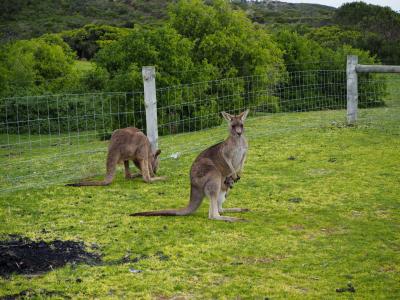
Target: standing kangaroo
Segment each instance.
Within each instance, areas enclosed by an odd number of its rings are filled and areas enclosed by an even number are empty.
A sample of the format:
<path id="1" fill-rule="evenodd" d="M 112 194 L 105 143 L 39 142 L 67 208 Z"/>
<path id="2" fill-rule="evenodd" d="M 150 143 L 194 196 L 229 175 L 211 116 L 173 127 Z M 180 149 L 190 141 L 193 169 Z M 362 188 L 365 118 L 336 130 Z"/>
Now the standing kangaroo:
<path id="1" fill-rule="evenodd" d="M 108 150 L 106 168 L 107 170 L 105 179 L 103 181 L 95 182 L 85 181 L 71 184 L 67 184 L 67 186 L 105 186 L 111 183 L 115 174 L 117 164 L 124 162 L 125 170 L 125 178 L 129 179 L 142 176 L 144 181 L 149 183 L 158 180 L 163 180 L 165 177 L 154 177 L 159 165 L 159 159 L 158 157 L 162 150 L 158 150 L 154 153 L 152 152 L 150 143 L 147 136 L 138 129 L 133 127 L 126 128 L 115 130 L 112 134 Z M 132 175 L 129 169 L 129 160 L 132 160 L 136 166 L 142 172 Z"/>
<path id="2" fill-rule="evenodd" d="M 248 211 L 248 209 L 240 208 L 231 208 L 223 209 L 222 205 L 225 200 L 227 192 L 232 186 L 232 180 L 236 181 L 240 179 L 239 175 L 243 168 L 247 152 L 248 146 L 247 140 L 244 136 L 244 129 L 243 125 L 249 111 L 249 109 L 236 116 L 231 115 L 225 112 L 222 112 L 223 117 L 229 122 L 229 136 L 226 140 L 215 145 L 203 151 L 195 160 L 192 165 L 190 173 L 191 188 L 190 199 L 188 206 L 181 209 L 172 209 L 156 211 L 142 212 L 131 214 L 131 216 L 179 216 L 193 214 L 197 209 L 206 195 L 210 200 L 209 215 L 210 219 L 234 222 L 244 220 L 237 218 L 220 215 L 226 212 L 239 212 Z"/>

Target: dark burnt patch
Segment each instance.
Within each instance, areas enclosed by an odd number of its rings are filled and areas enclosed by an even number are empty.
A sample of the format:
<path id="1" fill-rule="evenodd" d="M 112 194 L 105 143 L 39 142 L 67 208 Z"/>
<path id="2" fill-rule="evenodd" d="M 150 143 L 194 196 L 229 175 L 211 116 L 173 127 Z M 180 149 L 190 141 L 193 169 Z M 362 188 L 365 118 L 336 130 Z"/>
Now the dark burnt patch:
<path id="1" fill-rule="evenodd" d="M 31 240 L 25 237 L 15 235 L 11 235 L 0 241 L 0 276 L 7 277 L 12 274 L 38 274 L 50 271 L 56 268 L 62 267 L 69 263 L 74 265 L 75 264 L 83 263 L 91 265 L 96 265 L 101 262 L 101 258 L 99 254 L 86 251 L 84 243 L 80 241 L 68 241 L 56 240 L 48 242 L 42 240 L 36 241 Z"/>

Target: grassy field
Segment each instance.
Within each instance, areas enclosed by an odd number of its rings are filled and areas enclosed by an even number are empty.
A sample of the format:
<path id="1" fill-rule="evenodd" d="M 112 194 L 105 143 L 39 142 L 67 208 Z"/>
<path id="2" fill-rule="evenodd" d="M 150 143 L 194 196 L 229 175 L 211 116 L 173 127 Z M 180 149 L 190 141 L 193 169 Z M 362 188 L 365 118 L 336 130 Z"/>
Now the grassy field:
<path id="1" fill-rule="evenodd" d="M 52 241 L 56 239 L 83 241 L 89 250 L 99 252 L 104 262 L 100 265 L 70 265 L 39 275 L 32 276 L 14 275 L 9 278 L 0 278 L 0 297 L 27 291 L 39 298 L 49 295 L 60 298 L 194 299 L 400 299 L 400 293 L 400 167 L 399 107 L 361 110 L 361 121 L 357 127 L 347 127 L 342 123 L 344 111 L 332 111 L 286 114 L 248 119 L 247 131 L 250 147 L 244 174 L 229 195 L 225 207 L 247 207 L 252 211 L 235 215 L 248 219 L 248 223 L 228 223 L 208 220 L 208 199 L 195 215 L 186 217 L 133 218 L 129 213 L 143 210 L 180 207 L 186 204 L 189 196 L 189 170 L 191 163 L 200 150 L 226 137 L 225 126 L 196 133 L 163 137 L 159 143 L 164 151 L 160 174 L 168 176 L 168 181 L 146 184 L 138 179 L 127 182 L 119 170 L 115 181 L 107 187 L 68 188 L 61 184 L 4 193 L 0 200 L 0 235 L 17 234 L 36 240 Z M 50 147 L 37 152 L 36 179 L 46 167 L 39 160 L 53 151 Z M 66 155 L 58 163 L 59 167 L 82 162 L 88 157 L 70 158 Z M 105 151 L 90 158 L 102 169 Z M 105 142 L 94 141 L 80 147 L 97 148 L 106 147 Z M 6 157 L 9 165 L 21 163 L 23 157 Z M 346 292 L 340 293 L 335 290 L 346 287 L 350 282 L 356 293 Z M 21 170 L 10 167 L 2 171 L 12 174 Z M 178 151 L 179 159 L 167 158 Z M 131 268 L 143 271 L 139 273 L 130 272 Z"/>

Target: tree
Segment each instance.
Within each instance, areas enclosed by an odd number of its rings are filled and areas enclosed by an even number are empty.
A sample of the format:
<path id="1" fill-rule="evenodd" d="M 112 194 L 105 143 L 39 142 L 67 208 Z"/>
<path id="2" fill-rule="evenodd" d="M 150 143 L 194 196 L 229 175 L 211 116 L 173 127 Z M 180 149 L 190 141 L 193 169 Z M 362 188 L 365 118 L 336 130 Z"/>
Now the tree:
<path id="1" fill-rule="evenodd" d="M 347 55 L 355 55 L 359 56 L 360 63 L 371 64 L 375 62 L 375 58 L 366 51 L 354 48 L 349 45 L 341 44 L 343 45 L 334 44 L 334 48 L 323 47 L 318 43 L 296 33 L 285 29 L 276 33 L 275 37 L 284 53 L 285 62 L 288 72 L 287 81 L 282 85 L 281 90 L 284 91 L 280 96 L 280 105 L 282 110 L 287 111 L 302 111 L 326 109 L 340 109 L 346 107 L 345 97 L 346 93 L 346 87 L 345 68 Z M 385 86 L 379 82 L 371 80 L 374 76 L 369 74 L 363 74 L 360 78 L 360 92 L 359 103 L 361 107 L 379 106 L 384 104 L 382 98 Z"/>
<path id="2" fill-rule="evenodd" d="M 201 62 L 196 66 L 191 57 L 192 55 L 193 43 L 188 39 L 183 37 L 174 29 L 167 25 L 155 28 L 148 28 L 137 26 L 130 33 L 116 41 L 110 43 L 104 46 L 95 56 L 95 60 L 98 65 L 105 68 L 110 73 L 112 77 L 121 77 L 130 74 L 132 81 L 129 80 L 129 85 L 122 86 L 123 82 L 127 82 L 121 78 L 122 82 L 114 84 L 113 89 L 120 90 L 141 90 L 142 86 L 141 70 L 141 66 L 152 65 L 156 66 L 158 72 L 163 75 L 158 78 L 157 83 L 159 87 L 174 85 L 203 79 L 213 78 L 203 72 L 209 73 L 213 69 L 205 62 Z M 198 72 L 190 72 L 196 70 Z"/>
<path id="3" fill-rule="evenodd" d="M 306 38 L 313 40 L 317 42 L 322 46 L 332 49 L 337 49 L 341 47 L 345 44 L 358 48 L 363 45 L 363 41 L 364 35 L 360 31 L 354 30 L 346 30 L 336 25 L 334 26 L 327 26 L 316 28 L 312 30 L 306 34 Z"/>
<path id="4" fill-rule="evenodd" d="M 42 38 L 29 40 L 23 40 L 8 44 L 1 48 L 2 55 L 1 66 L 7 75 L 3 83 L 9 87 L 5 90 L 0 91 L 2 97 L 11 96 L 35 94 L 56 90 L 60 87 L 56 84 L 55 79 L 62 78 L 72 73 L 72 63 L 74 58 L 74 54 L 68 46 L 59 39 L 55 38 L 50 40 L 48 36 Z"/>
<path id="5" fill-rule="evenodd" d="M 5 45 L 0 49 L 1 88 L 0 93 L 0 120 L 3 124 L 7 124 L 7 133 L 20 133 L 29 132 L 33 134 L 38 132 L 45 133 L 55 129 L 66 130 L 67 124 L 58 123 L 57 115 L 71 109 L 70 102 L 74 100 L 56 102 L 47 100 L 45 94 L 79 90 L 79 80 L 72 66 L 74 56 L 72 50 L 64 51 L 68 47 L 60 39 L 44 37 L 39 39 L 23 40 Z M 30 123 L 25 120 L 31 120 L 34 115 L 36 121 Z M 40 94 L 40 97 L 28 97 Z M 3 125 L 0 131 L 6 130 Z"/>
<path id="6" fill-rule="evenodd" d="M 388 7 L 383 7 L 375 5 L 367 4 L 363 2 L 355 2 L 353 3 L 348 3 L 343 5 L 335 12 L 334 19 L 337 24 L 346 29 L 356 30 L 360 32 L 363 37 L 361 43 L 351 45 L 361 48 L 379 56 L 383 60 L 395 64 L 400 64 L 400 14 L 392 10 Z"/>
<path id="7" fill-rule="evenodd" d="M 137 26 L 127 35 L 118 40 L 105 45 L 95 56 L 95 60 L 99 66 L 107 70 L 111 77 L 106 88 L 115 91 L 138 91 L 142 90 L 142 77 L 141 70 L 142 66 L 151 65 L 156 66 L 157 74 L 157 87 L 164 87 L 199 81 L 208 81 L 215 77 L 215 68 L 205 61 L 195 63 L 192 58 L 193 42 L 188 39 L 181 36 L 177 31 L 166 24 L 165 26 L 154 28 L 146 28 Z M 184 119 L 188 110 L 187 108 L 194 100 L 198 94 L 204 91 L 207 87 L 197 89 L 193 94 L 185 95 L 182 93 L 175 95 L 174 100 L 175 106 L 169 111 L 164 110 L 160 112 L 159 116 L 160 124 L 173 114 L 179 117 L 179 119 Z M 158 97 L 158 104 L 160 108 L 169 105 L 169 99 L 164 93 Z M 137 97 L 128 102 L 134 106 L 139 108 L 140 103 L 133 103 L 143 100 Z M 138 115 L 131 117 L 137 120 L 141 120 Z M 136 124 L 140 127 L 144 127 L 146 124 Z M 186 103 L 180 107 L 178 103 Z M 183 122 L 182 129 L 186 126 Z M 128 123 L 133 120 L 127 120 Z"/>
<path id="8" fill-rule="evenodd" d="M 79 29 L 68 31 L 63 32 L 59 34 L 64 40 L 77 54 L 79 58 L 88 60 L 92 59 L 97 52 L 101 46 L 111 42 L 117 40 L 126 35 L 130 32 L 130 29 L 125 28 L 121 28 L 105 25 L 101 25 L 89 24 Z"/>
<path id="9" fill-rule="evenodd" d="M 181 0 L 169 7 L 169 22 L 180 34 L 193 42 L 192 55 L 196 63 L 206 61 L 216 68 L 218 78 L 253 76 L 259 76 L 257 84 L 248 82 L 244 79 L 234 85 L 225 84 L 225 82 L 221 82 L 221 94 L 228 95 L 234 95 L 230 101 L 224 104 L 224 108 L 234 110 L 235 107 L 251 107 L 255 109 L 262 108 L 268 111 L 275 111 L 279 110 L 277 99 L 259 91 L 269 85 L 273 85 L 280 81 L 283 68 L 282 53 L 269 34 L 262 28 L 254 24 L 247 17 L 243 11 L 233 9 L 228 1 L 218 0 L 211 1 L 189 0 Z M 216 108 L 221 100 L 216 98 Z"/>
<path id="10" fill-rule="evenodd" d="M 269 72 L 274 68 L 282 69 L 282 53 L 270 36 L 265 30 L 253 24 L 241 10 L 234 10 L 227 1 L 219 0 L 209 1 L 205 3 L 199 0 L 181 0 L 169 8 L 170 23 L 180 34 L 194 42 L 193 55 L 197 61 L 201 61 L 205 59 L 218 68 L 221 77 L 253 75 Z"/>

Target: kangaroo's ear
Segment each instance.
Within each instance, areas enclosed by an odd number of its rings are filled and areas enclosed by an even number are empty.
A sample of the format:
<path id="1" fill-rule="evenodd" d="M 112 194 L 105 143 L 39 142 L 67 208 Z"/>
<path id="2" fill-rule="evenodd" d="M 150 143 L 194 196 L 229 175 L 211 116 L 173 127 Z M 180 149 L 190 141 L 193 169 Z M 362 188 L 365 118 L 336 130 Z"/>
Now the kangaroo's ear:
<path id="1" fill-rule="evenodd" d="M 246 119 L 249 112 L 249 109 L 247 109 L 247 110 L 239 114 L 239 118 L 243 121 Z"/>
<path id="2" fill-rule="evenodd" d="M 223 111 L 222 113 L 221 111 L 222 116 L 229 122 L 233 119 L 233 116 L 228 113 L 227 113 Z"/>
<path id="3" fill-rule="evenodd" d="M 161 152 L 161 150 L 159 149 L 155 152 L 154 156 L 157 157 Z"/>

